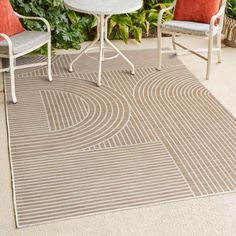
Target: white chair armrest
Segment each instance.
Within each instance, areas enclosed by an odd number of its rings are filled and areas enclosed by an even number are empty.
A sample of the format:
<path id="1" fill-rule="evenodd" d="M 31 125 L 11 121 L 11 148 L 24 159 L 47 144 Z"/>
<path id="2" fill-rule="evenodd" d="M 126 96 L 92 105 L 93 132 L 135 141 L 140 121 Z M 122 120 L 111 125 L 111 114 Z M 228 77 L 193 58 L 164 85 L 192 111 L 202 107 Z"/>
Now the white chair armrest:
<path id="1" fill-rule="evenodd" d="M 223 21 L 226 5 L 226 0 L 223 0 L 222 4 L 217 14 L 213 16 L 212 17 L 210 23 L 210 31 L 212 31 L 215 23 L 217 19 L 221 18 L 220 19 L 220 29 L 222 29 L 223 25 Z"/>
<path id="2" fill-rule="evenodd" d="M 175 0 L 172 5 L 167 8 L 161 10 L 158 15 L 158 25 L 160 26 L 162 23 L 163 14 L 167 11 L 171 10 L 175 7 L 176 3 L 176 0 Z"/>
<path id="3" fill-rule="evenodd" d="M 8 54 L 13 53 L 13 47 L 12 42 L 9 36 L 3 33 L 0 33 L 0 37 L 4 38 L 7 42 L 8 44 L 9 52 L 10 53 Z"/>
<path id="4" fill-rule="evenodd" d="M 45 24 L 47 28 L 47 32 L 51 32 L 50 24 L 49 23 L 45 18 L 39 17 L 24 16 L 21 15 L 16 12 L 15 11 L 15 15 L 20 18 L 25 19 L 34 20 L 38 20 L 44 22 L 44 24 Z"/>

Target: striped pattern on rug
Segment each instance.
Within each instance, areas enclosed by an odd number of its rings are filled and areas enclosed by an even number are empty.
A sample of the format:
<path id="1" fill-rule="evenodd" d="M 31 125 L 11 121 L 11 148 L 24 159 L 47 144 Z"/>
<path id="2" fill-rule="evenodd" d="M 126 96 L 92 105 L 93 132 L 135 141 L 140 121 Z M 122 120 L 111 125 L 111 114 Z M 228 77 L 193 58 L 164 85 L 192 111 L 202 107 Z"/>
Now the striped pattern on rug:
<path id="1" fill-rule="evenodd" d="M 77 124 L 87 116 L 89 106 L 86 102 L 86 101 L 75 95 L 68 92 L 49 90 L 42 90 L 44 91 L 40 91 L 42 100 L 45 108 L 45 112 L 47 116 L 48 123 L 50 131 L 57 131 L 69 128 L 69 127 L 77 125 Z"/>
<path id="2" fill-rule="evenodd" d="M 192 192 L 173 161 L 164 147 L 159 142 L 150 144 L 146 144 L 129 147 L 115 148 L 107 150 L 100 150 L 77 153 L 60 154 L 52 156 L 46 156 L 34 158 L 20 158 L 13 161 L 14 169 L 18 217 L 20 225 L 25 225 L 43 221 L 48 221 L 63 218 L 83 215 L 120 208 L 138 206 L 145 204 L 157 203 L 164 200 L 169 201 L 193 196 Z"/>
<path id="3" fill-rule="evenodd" d="M 75 217 L 172 201 L 235 191 L 236 187 L 236 121 L 175 57 L 165 57 L 163 71 L 155 71 L 155 52 L 149 50 L 138 52 L 142 57 L 137 57 L 137 52 L 128 52 L 127 54 L 137 67 L 134 77 L 120 59 L 105 65 L 102 79 L 103 85 L 100 89 L 95 85 L 97 74 L 91 63 L 90 69 L 85 66 L 91 61 L 85 57 L 75 65 L 75 73 L 69 74 L 66 69 L 71 59 L 68 55 L 55 57 L 53 61 L 53 73 L 54 81 L 50 84 L 46 79 L 46 67 L 16 72 L 17 96 L 19 101 L 17 105 L 7 102 L 7 111 L 15 202 L 17 227 L 22 227 L 50 221 Z M 6 78 L 6 99 L 10 100 L 10 80 Z M 35 57 L 34 61 L 41 61 L 42 57 Z M 29 61 L 28 57 L 19 62 Z"/>

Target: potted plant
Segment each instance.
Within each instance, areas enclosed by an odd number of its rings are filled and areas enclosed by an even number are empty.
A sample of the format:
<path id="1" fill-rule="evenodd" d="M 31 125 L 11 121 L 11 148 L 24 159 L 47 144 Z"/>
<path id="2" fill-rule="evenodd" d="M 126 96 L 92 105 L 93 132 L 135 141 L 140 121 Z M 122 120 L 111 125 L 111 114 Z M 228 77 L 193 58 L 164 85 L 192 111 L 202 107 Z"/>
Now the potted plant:
<path id="1" fill-rule="evenodd" d="M 236 0 L 228 0 L 227 3 L 225 20 L 224 27 L 224 36 L 225 34 L 224 44 L 231 47 L 236 47 Z"/>

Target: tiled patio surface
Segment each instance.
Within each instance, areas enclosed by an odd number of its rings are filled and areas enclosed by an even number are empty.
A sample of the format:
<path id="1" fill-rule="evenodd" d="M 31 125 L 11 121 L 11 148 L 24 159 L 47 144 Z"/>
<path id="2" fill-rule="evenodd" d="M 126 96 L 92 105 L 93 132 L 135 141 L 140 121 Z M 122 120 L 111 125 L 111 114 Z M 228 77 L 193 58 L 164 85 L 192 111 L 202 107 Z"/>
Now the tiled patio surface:
<path id="1" fill-rule="evenodd" d="M 218 196 L 178 202 L 130 210 L 104 214 L 48 224 L 16 230 L 14 221 L 10 175 L 7 142 L 7 135 L 5 119 L 4 102 L 2 83 L 2 77 L 0 77 L 0 154 L 0 220 L 0 236 L 40 236 L 38 235 L 58 236 L 64 235 L 69 236 L 73 235 L 86 236 L 92 235 L 97 236 L 114 236 L 133 235 L 137 236 L 142 235 L 146 236 L 159 235 L 222 235 L 236 235 L 236 193 L 223 195 Z M 236 118 L 236 49 L 228 48 L 223 48 L 223 64 L 214 64 L 212 68 L 212 78 L 208 81 L 204 81 L 205 69 L 205 62 L 193 56 L 182 56 L 181 60 L 194 74 L 230 112 Z M 127 49 L 134 49 L 155 48 L 156 44 L 156 40 L 152 39 L 145 39 L 142 44 L 137 45 L 131 41 L 129 45 L 125 45 L 121 42 L 117 42 L 120 48 Z M 180 40 L 190 45 L 198 47 L 203 45 L 203 42 L 198 40 L 188 40 L 181 38 Z M 169 46 L 170 40 L 165 39 L 166 46 Z"/>

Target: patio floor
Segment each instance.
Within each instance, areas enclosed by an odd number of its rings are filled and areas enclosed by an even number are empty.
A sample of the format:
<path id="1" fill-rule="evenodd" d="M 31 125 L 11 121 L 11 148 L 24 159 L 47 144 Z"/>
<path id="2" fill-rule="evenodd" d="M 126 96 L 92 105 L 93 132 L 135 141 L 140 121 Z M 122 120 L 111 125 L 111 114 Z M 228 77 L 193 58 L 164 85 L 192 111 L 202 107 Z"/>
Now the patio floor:
<path id="1" fill-rule="evenodd" d="M 3 87 L 2 86 L 2 76 L 0 75 L 0 158 L 0 216 L 0 236 L 31 236 L 46 235 L 53 236 L 68 235 L 66 236 L 77 235 L 83 236 L 96 235 L 102 236 L 125 235 L 150 235 L 232 235 L 236 235 L 236 193 L 202 198 L 191 200 L 165 204 L 118 212 L 102 214 L 77 219 L 61 221 L 48 224 L 20 229 L 15 228 L 15 220 L 12 201 L 12 196 L 7 141 L 7 134 L 5 118 Z M 228 48 L 223 48 L 223 64 L 218 64 L 214 63 L 212 70 L 212 75 L 209 81 L 204 80 L 206 66 L 204 61 L 192 55 L 179 57 L 188 68 L 212 93 L 230 112 L 236 118 L 236 49 Z M 127 45 L 117 40 L 116 44 L 122 49 L 135 49 L 156 48 L 156 39 L 145 39 L 142 44 L 137 44 L 132 41 Z M 204 42 L 200 40 L 181 38 L 179 40 L 187 45 L 198 48 L 202 46 Z M 164 41 L 166 47 L 170 46 L 170 39 Z M 65 53 L 62 50 L 57 53 Z M 72 49 L 69 53 L 75 53 Z"/>

